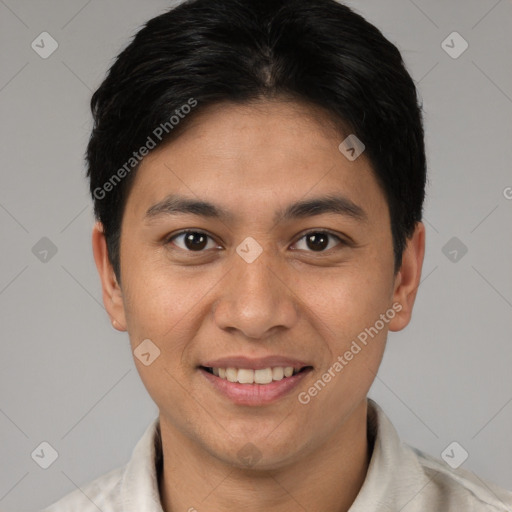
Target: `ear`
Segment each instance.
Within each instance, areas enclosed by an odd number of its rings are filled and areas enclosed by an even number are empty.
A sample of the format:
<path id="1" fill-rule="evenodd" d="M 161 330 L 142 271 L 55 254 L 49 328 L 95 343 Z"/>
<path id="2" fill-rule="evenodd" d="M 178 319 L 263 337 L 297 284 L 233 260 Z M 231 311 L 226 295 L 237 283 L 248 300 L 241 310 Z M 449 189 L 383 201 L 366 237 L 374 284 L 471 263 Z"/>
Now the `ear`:
<path id="1" fill-rule="evenodd" d="M 109 258 L 106 241 L 103 230 L 103 226 L 100 222 L 96 222 L 92 234 L 92 245 L 95 262 L 98 271 L 102 286 L 102 290 L 103 302 L 114 328 L 120 331 L 126 331 L 126 321 L 122 291 L 119 285 Z"/>
<path id="2" fill-rule="evenodd" d="M 393 319 L 389 322 L 389 331 L 399 331 L 406 327 L 410 321 L 415 300 L 420 281 L 425 249 L 425 228 L 423 222 L 418 222 L 412 236 L 408 239 L 406 248 L 403 253 L 401 267 L 395 278 L 393 298 L 393 304 L 397 303 L 395 310 L 397 313 Z M 397 305 L 400 303 L 401 309 Z"/>

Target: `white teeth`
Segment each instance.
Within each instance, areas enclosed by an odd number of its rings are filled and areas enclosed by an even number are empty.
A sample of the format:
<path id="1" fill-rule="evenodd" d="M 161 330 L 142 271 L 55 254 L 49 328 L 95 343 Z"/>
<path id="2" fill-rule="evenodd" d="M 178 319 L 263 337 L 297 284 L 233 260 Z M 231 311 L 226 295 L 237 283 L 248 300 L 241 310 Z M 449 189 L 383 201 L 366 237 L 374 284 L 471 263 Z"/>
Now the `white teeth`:
<path id="1" fill-rule="evenodd" d="M 276 381 L 282 380 L 284 377 L 284 369 L 281 367 L 277 367 L 272 369 L 272 379 Z"/>
<path id="2" fill-rule="evenodd" d="M 237 378 L 238 370 L 234 368 L 227 368 L 226 371 L 226 377 L 228 381 L 233 382 L 237 382 Z"/>
<path id="3" fill-rule="evenodd" d="M 290 366 L 288 367 L 270 367 L 256 370 L 248 369 L 239 369 L 231 367 L 227 368 L 212 368 L 213 374 L 232 383 L 251 384 L 268 384 L 274 381 L 279 381 L 286 377 L 290 377 L 295 373 L 299 373 Z"/>
<path id="4" fill-rule="evenodd" d="M 267 384 L 271 382 L 272 382 L 272 370 L 271 368 L 268 368 L 264 369 L 259 369 L 254 371 L 254 382 L 258 384 Z"/>
<path id="5" fill-rule="evenodd" d="M 246 384 L 252 384 L 254 381 L 255 373 L 253 370 L 247 369 L 239 369 L 238 371 L 237 380 L 239 383 Z"/>

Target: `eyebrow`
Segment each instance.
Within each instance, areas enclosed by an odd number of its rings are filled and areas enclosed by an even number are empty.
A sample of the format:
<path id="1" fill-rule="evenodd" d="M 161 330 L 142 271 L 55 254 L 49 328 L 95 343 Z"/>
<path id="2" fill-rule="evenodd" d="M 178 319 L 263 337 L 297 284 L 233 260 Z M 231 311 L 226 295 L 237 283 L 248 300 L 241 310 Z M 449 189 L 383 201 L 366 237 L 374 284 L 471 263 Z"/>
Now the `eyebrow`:
<path id="1" fill-rule="evenodd" d="M 277 211 L 274 217 L 275 224 L 293 219 L 309 217 L 328 213 L 341 215 L 365 223 L 368 219 L 365 210 L 346 197 L 338 195 L 329 195 L 300 201 L 291 204 L 286 209 Z M 202 200 L 198 200 L 175 194 L 171 194 L 152 206 L 146 211 L 145 219 L 149 221 L 161 216 L 189 214 L 226 221 L 231 221 L 235 218 L 234 214 L 218 205 Z"/>

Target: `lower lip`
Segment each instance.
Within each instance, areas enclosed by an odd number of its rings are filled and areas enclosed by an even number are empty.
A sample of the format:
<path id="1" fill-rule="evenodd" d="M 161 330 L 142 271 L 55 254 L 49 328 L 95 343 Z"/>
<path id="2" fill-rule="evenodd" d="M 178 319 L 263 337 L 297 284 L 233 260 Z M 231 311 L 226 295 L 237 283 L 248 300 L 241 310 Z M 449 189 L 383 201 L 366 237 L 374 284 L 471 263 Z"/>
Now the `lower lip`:
<path id="1" fill-rule="evenodd" d="M 299 385 L 299 384 L 313 368 L 308 368 L 290 377 L 286 377 L 279 381 L 274 381 L 268 384 L 247 384 L 233 383 L 225 379 L 218 377 L 200 367 L 200 371 L 209 382 L 213 385 L 216 390 L 236 404 L 241 405 L 258 406 L 268 404 L 274 402 L 288 394 Z"/>

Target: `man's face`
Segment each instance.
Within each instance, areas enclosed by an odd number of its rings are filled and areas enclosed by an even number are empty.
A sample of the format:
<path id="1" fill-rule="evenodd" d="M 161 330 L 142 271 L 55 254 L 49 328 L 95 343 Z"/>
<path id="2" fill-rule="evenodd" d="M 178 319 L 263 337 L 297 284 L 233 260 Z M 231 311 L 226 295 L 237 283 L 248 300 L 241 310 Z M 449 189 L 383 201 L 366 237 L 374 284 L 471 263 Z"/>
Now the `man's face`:
<path id="1" fill-rule="evenodd" d="M 393 274 L 394 258 L 388 206 L 364 153 L 352 162 L 337 149 L 344 138 L 334 131 L 320 113 L 301 105 L 273 102 L 252 106 L 218 105 L 202 112 L 179 138 L 147 155 L 138 171 L 123 214 L 121 242 L 121 306 L 111 314 L 128 330 L 133 351 L 148 338 L 161 354 L 148 366 L 135 359 L 141 378 L 160 411 L 162 428 L 201 448 L 214 457 L 233 464 L 244 465 L 244 455 L 257 456 L 260 467 L 275 468 L 313 452 L 334 439 L 354 410 L 363 403 L 380 364 L 388 330 L 401 328 L 409 319 L 392 310 L 400 277 Z M 206 215 L 204 209 L 183 213 L 175 209 L 170 197 L 210 203 L 227 216 Z M 285 216 L 279 215 L 296 203 L 324 199 L 328 196 L 345 202 L 337 209 L 298 209 Z M 227 367 L 249 371 L 226 370 L 228 379 L 267 382 L 271 376 L 276 379 L 267 384 L 231 382 L 223 377 Z M 285 378 L 286 366 L 302 372 Z"/>

